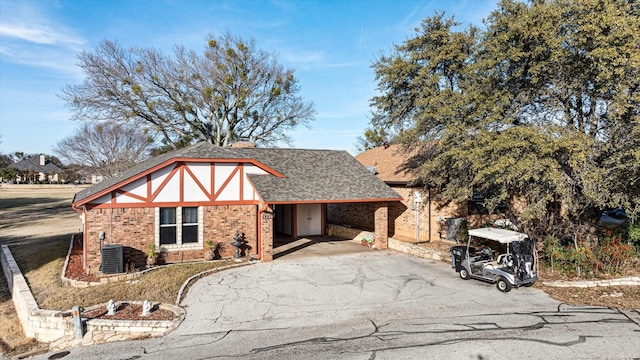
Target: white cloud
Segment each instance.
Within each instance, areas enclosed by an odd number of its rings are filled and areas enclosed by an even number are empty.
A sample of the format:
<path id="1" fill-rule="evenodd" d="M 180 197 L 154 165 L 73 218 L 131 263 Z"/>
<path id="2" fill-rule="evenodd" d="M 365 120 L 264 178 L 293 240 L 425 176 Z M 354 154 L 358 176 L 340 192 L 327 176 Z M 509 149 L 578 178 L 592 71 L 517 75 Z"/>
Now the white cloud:
<path id="1" fill-rule="evenodd" d="M 52 26 L 45 24 L 30 24 L 26 23 L 22 24 L 14 24 L 0 23 L 0 36 L 18 39 L 37 44 L 54 45 L 62 44 L 75 45 L 81 45 L 85 42 L 78 36 L 60 26 Z"/>
<path id="2" fill-rule="evenodd" d="M 12 16 L 3 16 L 0 20 L 0 53 L 3 57 L 2 61 L 11 63 L 44 68 L 74 76 L 79 76 L 79 70 L 75 64 L 75 55 L 80 52 L 85 41 L 77 32 L 56 21 L 49 13 L 53 13 L 44 7 L 51 3 L 22 1 L 16 2 L 8 1 L 2 3 L 0 7 L 5 14 L 12 14 Z"/>
<path id="3" fill-rule="evenodd" d="M 76 51 L 69 51 L 68 49 L 55 47 L 24 46 L 13 44 L 6 45 L 0 45 L 0 53 L 5 61 L 23 65 L 38 67 L 53 70 L 77 78 L 81 78 L 82 74 L 81 70 L 76 64 Z"/>

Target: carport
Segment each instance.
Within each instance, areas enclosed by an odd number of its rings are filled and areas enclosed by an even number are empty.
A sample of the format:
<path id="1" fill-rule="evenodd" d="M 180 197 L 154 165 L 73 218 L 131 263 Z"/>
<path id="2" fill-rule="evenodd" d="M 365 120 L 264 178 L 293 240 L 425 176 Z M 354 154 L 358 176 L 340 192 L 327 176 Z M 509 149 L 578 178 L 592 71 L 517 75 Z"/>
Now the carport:
<path id="1" fill-rule="evenodd" d="M 259 215 L 260 222 L 259 227 L 260 255 L 261 261 L 267 261 L 313 246 L 313 251 L 306 251 L 307 254 L 321 255 L 325 254 L 329 255 L 339 253 L 351 253 L 364 250 L 359 244 L 348 239 L 332 236 L 327 233 L 327 203 L 319 203 L 304 202 L 300 203 L 278 203 L 262 206 L 265 210 Z M 375 224 L 375 244 L 377 249 L 386 249 L 387 245 L 389 224 L 388 201 L 383 202 L 375 199 L 357 199 L 361 203 L 372 203 L 377 209 L 373 215 L 371 223 Z M 353 248 L 354 243 L 358 246 Z M 343 202 L 354 202 L 353 200 Z M 384 199 L 388 200 L 398 200 L 394 199 Z"/>
<path id="2" fill-rule="evenodd" d="M 287 235 L 294 241 L 310 236 L 327 236 L 327 206 L 331 204 L 348 203 L 372 203 L 376 209 L 371 223 L 375 225 L 375 235 L 376 247 L 383 249 L 387 247 L 388 229 L 389 203 L 402 201 L 403 198 L 346 152 L 342 151 L 312 150 L 298 150 L 294 153 L 290 150 L 280 149 L 276 151 L 262 151 L 256 159 L 278 173 L 279 177 L 263 173 L 248 173 L 247 176 L 255 188 L 258 202 L 258 255 L 263 262 L 273 260 L 274 236 Z"/>

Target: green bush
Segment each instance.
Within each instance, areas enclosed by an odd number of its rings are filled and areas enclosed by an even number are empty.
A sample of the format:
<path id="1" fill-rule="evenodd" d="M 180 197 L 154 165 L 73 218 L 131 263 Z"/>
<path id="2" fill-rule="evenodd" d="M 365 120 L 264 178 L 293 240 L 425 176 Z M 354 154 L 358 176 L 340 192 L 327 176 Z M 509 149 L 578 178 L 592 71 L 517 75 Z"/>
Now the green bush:
<path id="1" fill-rule="evenodd" d="M 634 265 L 637 259 L 636 251 L 634 247 L 621 241 L 620 233 L 606 228 L 599 236 L 597 245 L 591 245 L 581 242 L 576 245 L 562 246 L 560 240 L 552 236 L 547 237 L 544 242 L 543 258 L 548 266 L 553 270 L 557 270 L 568 275 L 573 275 L 586 278 L 608 274 L 613 275 L 622 273 Z"/>
<path id="2" fill-rule="evenodd" d="M 629 241 L 636 246 L 640 246 L 640 224 L 630 224 L 629 226 L 628 235 Z"/>

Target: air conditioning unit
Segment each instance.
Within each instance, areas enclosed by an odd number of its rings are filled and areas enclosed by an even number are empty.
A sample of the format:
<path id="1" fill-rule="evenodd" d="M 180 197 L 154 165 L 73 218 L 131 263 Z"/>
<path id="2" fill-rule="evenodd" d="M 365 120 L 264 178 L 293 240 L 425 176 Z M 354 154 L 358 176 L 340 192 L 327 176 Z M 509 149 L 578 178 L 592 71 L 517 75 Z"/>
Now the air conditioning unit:
<path id="1" fill-rule="evenodd" d="M 111 274 L 120 273 L 124 272 L 123 255 L 123 248 L 121 244 L 114 245 L 106 245 L 101 248 L 102 261 L 101 270 L 104 274 Z"/>
<path id="2" fill-rule="evenodd" d="M 463 242 L 467 239 L 457 239 L 458 232 L 461 228 L 466 222 L 466 218 L 451 218 L 445 218 L 446 239 L 452 241 L 459 241 Z"/>

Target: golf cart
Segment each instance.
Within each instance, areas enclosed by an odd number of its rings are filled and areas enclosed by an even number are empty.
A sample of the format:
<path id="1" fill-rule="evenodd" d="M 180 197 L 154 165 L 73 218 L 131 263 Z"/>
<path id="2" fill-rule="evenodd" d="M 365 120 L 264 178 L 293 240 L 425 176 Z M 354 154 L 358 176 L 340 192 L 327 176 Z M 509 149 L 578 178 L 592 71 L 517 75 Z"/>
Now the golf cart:
<path id="1" fill-rule="evenodd" d="M 525 234 L 514 231 L 495 228 L 480 228 L 467 231 L 469 235 L 466 246 L 454 246 L 450 248 L 452 259 L 452 266 L 459 274 L 462 279 L 466 280 L 472 278 L 496 284 L 497 289 L 503 292 L 509 292 L 513 287 L 530 286 L 538 279 L 533 267 L 534 263 L 534 242 Z M 479 252 L 475 252 L 475 247 L 471 247 L 472 241 L 481 243 L 482 248 Z"/>

